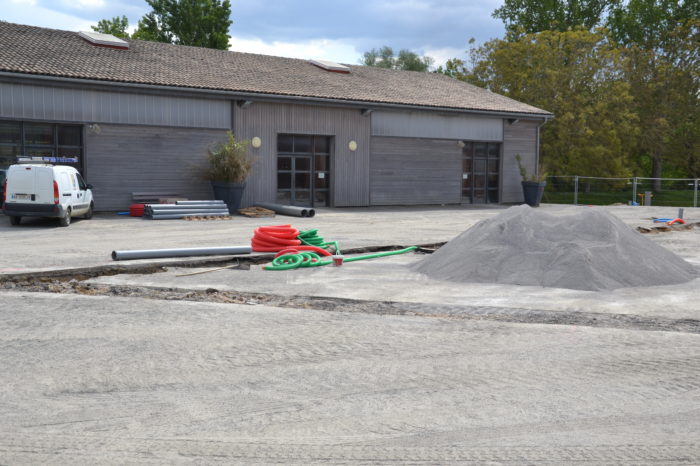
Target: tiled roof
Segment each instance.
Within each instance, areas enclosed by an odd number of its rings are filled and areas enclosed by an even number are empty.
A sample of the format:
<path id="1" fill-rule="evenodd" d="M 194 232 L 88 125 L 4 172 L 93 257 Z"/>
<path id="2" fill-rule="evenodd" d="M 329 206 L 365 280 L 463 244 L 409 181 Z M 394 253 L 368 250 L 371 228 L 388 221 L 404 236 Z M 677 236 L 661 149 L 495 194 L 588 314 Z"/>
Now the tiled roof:
<path id="1" fill-rule="evenodd" d="M 301 97 L 482 111 L 548 115 L 548 112 L 440 74 L 389 70 L 370 67 L 349 65 L 351 73 L 328 72 L 304 60 L 134 40 L 128 40 L 130 47 L 127 51 L 92 45 L 74 32 L 19 25 L 0 21 L 0 71 L 118 82 Z"/>

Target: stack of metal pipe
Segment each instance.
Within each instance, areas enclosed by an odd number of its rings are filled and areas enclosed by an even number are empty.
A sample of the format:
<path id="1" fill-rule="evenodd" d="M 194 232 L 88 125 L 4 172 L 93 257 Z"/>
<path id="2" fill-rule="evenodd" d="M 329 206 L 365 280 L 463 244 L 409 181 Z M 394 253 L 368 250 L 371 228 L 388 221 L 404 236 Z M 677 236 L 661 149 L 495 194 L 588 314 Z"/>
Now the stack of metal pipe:
<path id="1" fill-rule="evenodd" d="M 219 200 L 193 200 L 191 201 L 177 201 L 176 204 L 146 204 L 144 210 L 144 216 L 154 220 L 179 219 L 196 216 L 197 217 L 228 216 L 229 212 L 228 208 L 224 202 Z"/>

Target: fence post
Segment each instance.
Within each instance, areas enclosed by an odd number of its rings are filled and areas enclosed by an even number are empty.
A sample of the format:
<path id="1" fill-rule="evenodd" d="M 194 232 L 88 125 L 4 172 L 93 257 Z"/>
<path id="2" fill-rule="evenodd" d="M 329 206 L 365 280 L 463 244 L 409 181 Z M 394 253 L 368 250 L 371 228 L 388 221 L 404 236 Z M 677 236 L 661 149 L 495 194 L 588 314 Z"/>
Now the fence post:
<path id="1" fill-rule="evenodd" d="M 635 177 L 633 179 L 633 186 L 632 201 L 633 203 L 636 202 L 637 196 L 637 187 L 638 179 L 639 178 Z"/>
<path id="2" fill-rule="evenodd" d="M 578 192 L 579 182 L 579 178 L 578 176 L 574 176 L 574 205 L 577 205 L 578 203 Z"/>
<path id="3" fill-rule="evenodd" d="M 698 193 L 698 179 L 695 179 L 694 182 L 694 190 L 693 203 L 693 207 L 697 207 Z"/>

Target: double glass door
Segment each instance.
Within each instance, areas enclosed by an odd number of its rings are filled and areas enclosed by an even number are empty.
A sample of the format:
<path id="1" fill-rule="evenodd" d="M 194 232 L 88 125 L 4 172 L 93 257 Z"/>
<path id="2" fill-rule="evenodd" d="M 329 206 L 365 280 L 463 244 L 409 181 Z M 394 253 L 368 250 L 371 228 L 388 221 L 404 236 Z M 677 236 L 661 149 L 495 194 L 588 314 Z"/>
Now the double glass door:
<path id="1" fill-rule="evenodd" d="M 471 204 L 484 203 L 499 203 L 499 198 L 500 147 L 500 143 L 472 142 L 465 142 L 462 152 L 462 202 Z"/>
<path id="2" fill-rule="evenodd" d="M 277 203 L 289 205 L 313 207 L 330 205 L 330 137 L 326 136 L 286 134 L 279 134 L 278 139 L 277 176 Z"/>

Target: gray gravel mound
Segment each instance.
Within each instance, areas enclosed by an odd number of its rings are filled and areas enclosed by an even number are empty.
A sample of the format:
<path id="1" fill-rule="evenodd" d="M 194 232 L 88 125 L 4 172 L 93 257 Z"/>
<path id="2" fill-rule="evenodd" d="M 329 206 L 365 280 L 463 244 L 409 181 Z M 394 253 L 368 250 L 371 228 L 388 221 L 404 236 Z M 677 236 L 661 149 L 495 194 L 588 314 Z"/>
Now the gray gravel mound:
<path id="1" fill-rule="evenodd" d="M 538 286 L 597 291 L 628 287 L 669 285 L 687 282 L 697 277 L 697 272 L 693 265 L 640 234 L 612 215 L 595 209 L 583 208 L 571 215 L 555 216 L 523 205 L 510 208 L 497 217 L 480 222 L 453 239 L 428 257 L 412 265 L 412 269 L 434 279 L 461 282 L 493 283 Z"/>

